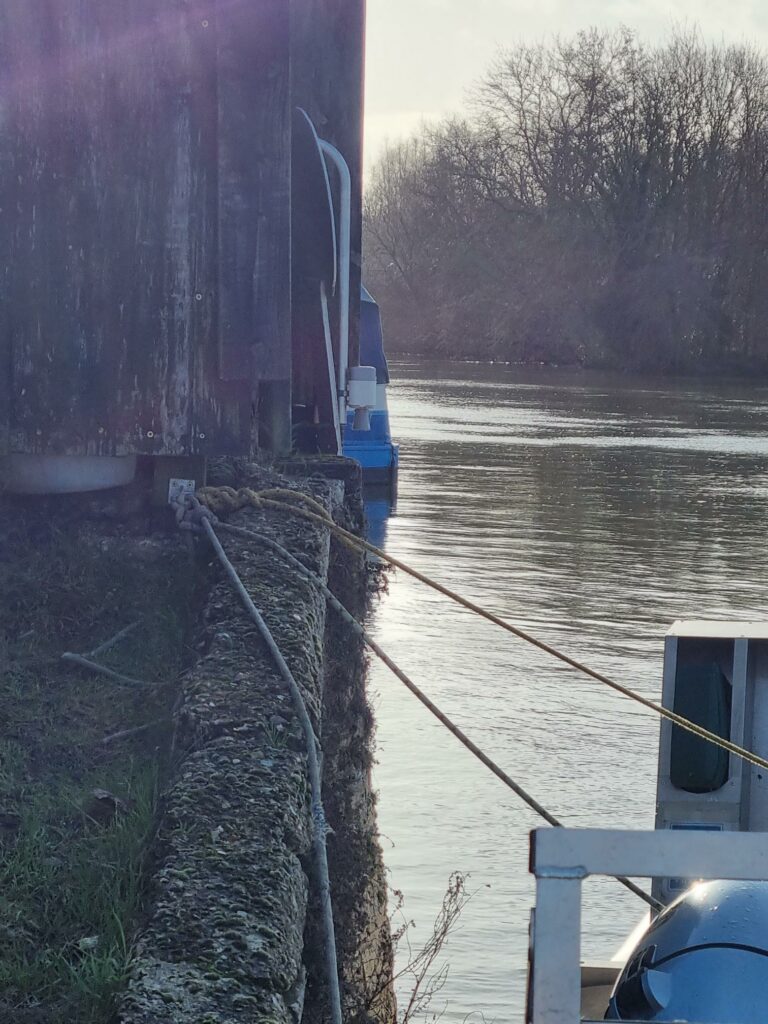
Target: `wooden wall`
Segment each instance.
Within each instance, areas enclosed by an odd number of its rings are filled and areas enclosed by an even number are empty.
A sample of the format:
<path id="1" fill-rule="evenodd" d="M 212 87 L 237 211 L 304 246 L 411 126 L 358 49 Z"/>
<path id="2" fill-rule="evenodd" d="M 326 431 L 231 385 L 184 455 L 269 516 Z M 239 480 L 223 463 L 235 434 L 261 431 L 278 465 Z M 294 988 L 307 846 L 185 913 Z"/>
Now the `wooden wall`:
<path id="1" fill-rule="evenodd" d="M 290 9 L 288 0 L 78 0 L 0 0 L 0 366 L 0 423 L 12 451 L 107 454 L 130 452 L 175 454 L 247 452 L 251 446 L 257 382 L 268 381 L 290 388 Z"/>

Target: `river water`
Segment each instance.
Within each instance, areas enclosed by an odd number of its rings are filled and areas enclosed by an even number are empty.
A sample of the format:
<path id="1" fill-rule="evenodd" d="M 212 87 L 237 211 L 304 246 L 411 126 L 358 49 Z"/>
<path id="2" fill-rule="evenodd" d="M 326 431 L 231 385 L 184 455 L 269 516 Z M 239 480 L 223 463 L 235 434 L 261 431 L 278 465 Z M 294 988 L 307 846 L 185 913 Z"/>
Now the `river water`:
<path id="1" fill-rule="evenodd" d="M 680 617 L 767 618 L 768 387 L 732 382 L 636 380 L 611 375 L 486 365 L 411 362 L 394 364 L 390 400 L 393 433 L 401 443 L 400 488 L 396 511 L 385 524 L 387 551 L 650 698 L 660 699 L 663 636 L 672 621 Z M 654 715 L 459 608 L 398 572 L 371 615 L 371 629 L 384 647 L 471 737 L 565 823 L 580 826 L 650 828 L 653 824 L 658 723 Z M 451 872 L 467 872 L 472 896 L 441 955 L 450 973 L 429 1009 L 447 1021 L 519 1022 L 523 1019 L 528 921 L 534 890 L 527 870 L 528 832 L 539 824 L 537 817 L 453 739 L 380 663 L 373 663 L 371 692 L 378 723 L 377 782 L 382 840 L 392 888 L 403 892 L 412 954 L 427 941 Z M 584 885 L 584 955 L 608 959 L 643 913 L 643 904 L 608 879 Z M 401 1002 L 407 1000 L 411 982 L 406 974 L 399 982 Z M 403 970 L 410 956 L 403 940 L 397 966 Z"/>

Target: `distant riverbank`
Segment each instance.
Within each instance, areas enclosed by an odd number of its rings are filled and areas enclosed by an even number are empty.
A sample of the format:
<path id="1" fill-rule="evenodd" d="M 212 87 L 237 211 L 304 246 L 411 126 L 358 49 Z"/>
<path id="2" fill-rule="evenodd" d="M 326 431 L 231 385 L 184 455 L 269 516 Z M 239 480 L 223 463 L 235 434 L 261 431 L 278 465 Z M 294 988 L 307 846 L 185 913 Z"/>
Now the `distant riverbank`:
<path id="1" fill-rule="evenodd" d="M 695 29 L 684 29 L 655 46 L 644 43 L 628 29 L 606 34 L 593 30 L 535 46 L 518 45 L 502 51 L 474 90 L 471 117 L 450 119 L 386 150 L 371 172 L 365 195 L 364 245 L 367 286 L 381 304 L 392 352 L 401 344 L 429 358 L 494 358 L 515 363 L 612 368 L 623 372 L 765 374 L 768 367 L 768 227 L 768 57 L 754 46 L 706 45 Z"/>
<path id="2" fill-rule="evenodd" d="M 428 348 L 422 351 L 399 346 L 396 339 L 387 342 L 387 350 L 390 357 L 394 360 L 445 363 L 472 366 L 496 366 L 526 370 L 544 369 L 590 373 L 606 373 L 617 374 L 630 380 L 640 380 L 646 377 L 664 378 L 672 381 L 685 379 L 706 381 L 716 378 L 720 380 L 745 381 L 765 380 L 768 384 L 768 361 L 762 360 L 749 364 L 739 360 L 724 361 L 718 365 L 680 366 L 663 370 L 651 370 L 619 365 L 611 361 L 579 362 L 559 362 L 545 358 L 524 360 L 506 358 L 502 355 L 482 355 L 475 347 L 468 351 L 435 350 Z"/>

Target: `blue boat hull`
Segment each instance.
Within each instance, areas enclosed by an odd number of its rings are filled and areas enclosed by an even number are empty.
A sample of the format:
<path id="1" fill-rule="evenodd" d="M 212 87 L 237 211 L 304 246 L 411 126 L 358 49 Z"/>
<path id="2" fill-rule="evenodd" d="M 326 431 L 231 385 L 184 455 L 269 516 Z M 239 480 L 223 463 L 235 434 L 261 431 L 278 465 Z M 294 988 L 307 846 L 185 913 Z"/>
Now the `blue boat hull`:
<path id="1" fill-rule="evenodd" d="M 389 486 L 393 491 L 396 487 L 399 456 L 398 446 L 394 444 L 391 437 L 386 392 L 389 381 L 389 372 L 383 345 L 383 336 L 379 307 L 363 286 L 361 294 L 360 337 L 360 365 L 375 367 L 377 383 L 377 407 L 370 410 L 370 431 L 353 430 L 354 412 L 349 411 L 343 434 L 343 454 L 359 462 L 363 470 L 363 479 L 366 484 Z"/>
<path id="2" fill-rule="evenodd" d="M 370 412 L 371 431 L 357 431 L 352 428 L 353 417 L 351 413 L 344 434 L 343 454 L 359 462 L 363 470 L 363 479 L 365 483 L 396 485 L 399 457 L 399 448 L 391 439 L 389 428 L 389 418 L 387 410 L 376 409 Z"/>

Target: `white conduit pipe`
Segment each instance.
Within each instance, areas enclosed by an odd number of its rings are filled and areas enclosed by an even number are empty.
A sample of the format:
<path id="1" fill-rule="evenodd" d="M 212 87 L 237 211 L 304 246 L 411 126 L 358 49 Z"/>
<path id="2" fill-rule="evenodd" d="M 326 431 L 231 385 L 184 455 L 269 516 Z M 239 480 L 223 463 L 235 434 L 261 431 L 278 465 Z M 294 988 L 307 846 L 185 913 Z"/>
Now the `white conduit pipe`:
<path id="1" fill-rule="evenodd" d="M 336 379 L 331 331 L 330 326 L 327 296 L 325 282 L 321 280 L 320 287 L 322 317 L 330 388 L 333 389 Z M 332 394 L 332 400 L 333 421 L 336 439 L 337 455 L 342 455 L 342 436 L 339 403 Z"/>
<path id="2" fill-rule="evenodd" d="M 351 255 L 351 177 L 348 165 L 339 150 L 327 141 L 318 139 L 321 149 L 326 159 L 330 159 L 339 174 L 340 183 L 339 264 L 340 290 L 339 295 L 340 316 L 338 383 L 338 396 L 339 420 L 342 425 L 346 423 L 346 391 L 349 356 L 350 275 Z"/>

